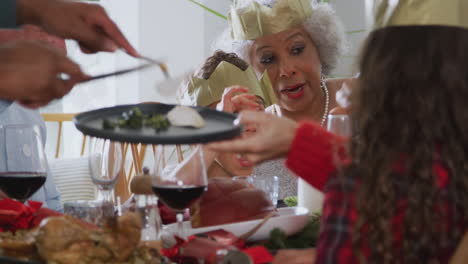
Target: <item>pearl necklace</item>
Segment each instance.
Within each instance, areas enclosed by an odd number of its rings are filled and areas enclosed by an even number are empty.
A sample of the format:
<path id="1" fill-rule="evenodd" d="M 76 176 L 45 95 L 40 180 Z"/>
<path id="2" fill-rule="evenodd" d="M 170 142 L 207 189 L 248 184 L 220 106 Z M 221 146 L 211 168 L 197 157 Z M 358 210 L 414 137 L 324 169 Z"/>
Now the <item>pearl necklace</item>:
<path id="1" fill-rule="evenodd" d="M 327 119 L 329 107 L 329 100 L 330 100 L 329 96 L 329 92 L 327 87 L 326 84 L 324 77 L 323 76 L 321 77 L 320 86 L 324 92 L 325 96 L 325 102 L 324 113 L 322 117 L 321 124 L 321 126 L 324 126 Z"/>

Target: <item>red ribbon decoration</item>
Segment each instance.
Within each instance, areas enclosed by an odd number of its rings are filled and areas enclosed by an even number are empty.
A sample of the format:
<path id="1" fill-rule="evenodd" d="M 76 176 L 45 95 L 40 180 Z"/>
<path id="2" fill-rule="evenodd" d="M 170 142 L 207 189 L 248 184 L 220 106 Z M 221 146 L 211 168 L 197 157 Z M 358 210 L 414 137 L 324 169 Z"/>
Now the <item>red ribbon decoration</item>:
<path id="1" fill-rule="evenodd" d="M 38 226 L 43 219 L 47 217 L 51 216 L 62 215 L 55 211 L 45 208 L 41 208 L 43 202 L 32 201 L 28 201 L 28 205 L 22 203 L 18 201 L 10 199 L 0 199 L 0 232 L 9 231 L 14 232 L 18 230 L 25 229 L 29 229 Z"/>

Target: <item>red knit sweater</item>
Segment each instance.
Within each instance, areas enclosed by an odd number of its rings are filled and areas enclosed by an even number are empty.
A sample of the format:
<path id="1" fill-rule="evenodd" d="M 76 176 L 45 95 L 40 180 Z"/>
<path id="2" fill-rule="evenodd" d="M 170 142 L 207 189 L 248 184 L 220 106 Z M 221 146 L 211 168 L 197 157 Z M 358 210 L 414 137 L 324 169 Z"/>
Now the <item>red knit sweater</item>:
<path id="1" fill-rule="evenodd" d="M 343 141 L 343 139 L 331 134 L 317 124 L 304 122 L 300 124 L 286 162 L 288 167 L 300 177 L 325 193 L 325 200 L 322 213 L 321 229 L 317 244 L 317 254 L 315 263 L 340 264 L 344 263 L 355 264 L 359 263 L 352 251 L 352 236 L 353 228 L 357 220 L 356 202 L 355 197 L 360 184 L 359 175 L 349 174 L 346 178 L 330 177 L 335 169 L 333 161 L 335 144 Z M 467 223 L 455 222 L 451 203 L 452 199 L 448 189 L 450 178 L 449 171 L 437 160 L 432 167 L 437 177 L 437 185 L 440 190 L 440 194 L 438 198 L 439 203 L 434 209 L 434 214 L 439 214 L 441 221 L 441 232 L 447 233 L 451 232 L 453 228 L 458 227 L 463 230 L 467 227 Z M 392 228 L 394 235 L 396 252 L 402 252 L 402 238 L 404 223 L 404 218 L 407 206 L 408 195 L 405 191 L 399 190 L 400 196 L 398 202 L 398 208 L 392 218 Z M 438 250 L 437 260 L 441 263 L 447 263 L 459 241 L 451 241 Z M 422 263 L 427 263 L 428 259 L 427 252 L 415 252 Z M 395 165 L 395 181 L 399 181 L 398 175 L 405 169 Z M 370 257 L 370 246 L 366 245 L 361 249 L 365 256 Z M 341 162 L 345 160 L 341 154 Z M 401 259 L 394 262 L 401 263 Z M 365 233 L 360 235 L 365 237 Z"/>
<path id="2" fill-rule="evenodd" d="M 286 161 L 286 166 L 301 178 L 305 180 L 315 188 L 323 191 L 325 185 L 331 173 L 335 170 L 334 155 L 336 146 L 343 146 L 345 139 L 329 132 L 318 124 L 310 122 L 301 122 L 298 128 Z M 346 159 L 342 148 L 340 152 L 341 153 L 340 158 L 341 162 L 345 162 Z"/>

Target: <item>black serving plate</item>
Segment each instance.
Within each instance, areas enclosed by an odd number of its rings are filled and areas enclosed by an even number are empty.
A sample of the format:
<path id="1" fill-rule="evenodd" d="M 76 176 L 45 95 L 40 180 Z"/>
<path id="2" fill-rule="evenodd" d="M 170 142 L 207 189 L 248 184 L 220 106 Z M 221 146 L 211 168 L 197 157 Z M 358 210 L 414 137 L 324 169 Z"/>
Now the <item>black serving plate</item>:
<path id="1" fill-rule="evenodd" d="M 0 254 L 0 263 L 3 264 L 43 264 L 43 262 L 33 261 L 32 260 L 26 261 L 13 258 L 2 256 Z"/>
<path id="2" fill-rule="evenodd" d="M 76 116 L 74 120 L 75 126 L 83 133 L 90 136 L 123 142 L 153 144 L 196 144 L 231 139 L 240 135 L 242 128 L 241 126 L 235 126 L 233 122 L 237 116 L 231 114 L 204 107 L 192 107 L 198 111 L 205 121 L 205 126 L 199 129 L 186 127 L 177 127 L 171 126 L 165 131 L 156 132 L 153 128 L 145 127 L 141 129 L 116 128 L 114 129 L 103 129 L 103 120 L 107 119 L 111 121 L 117 121 L 121 114 L 137 106 L 145 114 L 166 114 L 176 105 L 158 104 L 138 104 L 136 105 L 124 105 L 100 109 L 82 113 Z"/>

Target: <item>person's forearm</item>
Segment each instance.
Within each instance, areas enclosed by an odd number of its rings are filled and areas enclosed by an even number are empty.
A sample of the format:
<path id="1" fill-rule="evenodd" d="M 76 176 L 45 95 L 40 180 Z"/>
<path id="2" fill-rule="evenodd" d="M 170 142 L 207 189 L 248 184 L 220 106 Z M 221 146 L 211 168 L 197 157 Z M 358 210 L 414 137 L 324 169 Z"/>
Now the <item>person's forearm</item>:
<path id="1" fill-rule="evenodd" d="M 20 98 L 15 98 L 15 84 L 12 79 L 11 77 L 13 73 L 14 67 L 15 66 L 7 65 L 2 65 L 0 64 L 0 100 L 11 101 L 13 101 Z M 1 55 L 0 57 L 0 62 L 1 64 Z"/>
<path id="2" fill-rule="evenodd" d="M 25 25 L 20 29 L 0 29 L 0 45 L 5 44 L 9 42 L 16 41 L 21 40 L 19 41 L 27 40 L 38 41 L 57 49 L 62 53 L 66 55 L 66 47 L 64 38 L 57 37 L 46 32 L 41 28 L 37 26 L 31 25 Z"/>
<path id="3" fill-rule="evenodd" d="M 46 8 L 51 8 L 43 6 L 44 0 L 16 0 L 16 23 L 19 25 L 25 24 L 29 24 L 40 25 L 41 21 L 40 15 L 41 13 L 41 9 Z M 55 1 L 53 0 L 45 0 L 48 1 Z"/>
<path id="4" fill-rule="evenodd" d="M 5 52 L 2 52 L 2 46 L 0 43 L 0 102 L 0 112 L 5 110 L 8 105 L 13 101 L 20 98 L 15 98 L 15 89 L 18 89 L 13 85 L 15 85 L 11 77 L 14 73 L 15 65 L 10 65 L 2 60 L 2 54 L 5 54 Z"/>

